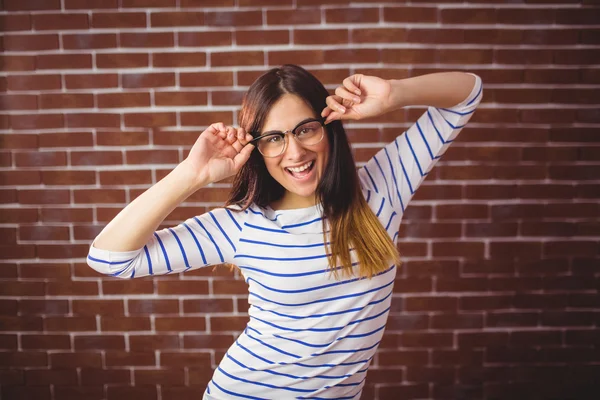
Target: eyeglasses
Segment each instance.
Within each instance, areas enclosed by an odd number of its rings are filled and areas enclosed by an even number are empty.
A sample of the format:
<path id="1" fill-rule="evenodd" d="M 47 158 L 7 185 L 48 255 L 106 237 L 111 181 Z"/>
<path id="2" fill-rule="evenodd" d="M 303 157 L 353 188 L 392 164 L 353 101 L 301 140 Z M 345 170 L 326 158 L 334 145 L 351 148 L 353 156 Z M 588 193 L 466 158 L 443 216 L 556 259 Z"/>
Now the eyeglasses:
<path id="1" fill-rule="evenodd" d="M 310 146 L 319 143 L 324 137 L 324 118 L 311 118 L 301 122 L 294 128 L 285 132 L 277 131 L 269 131 L 251 140 L 250 143 L 254 143 L 261 154 L 265 157 L 276 157 L 284 153 L 287 146 L 287 142 L 285 138 L 287 133 L 291 133 L 298 142 L 304 146 Z M 253 136 L 259 134 L 259 132 L 250 132 Z"/>

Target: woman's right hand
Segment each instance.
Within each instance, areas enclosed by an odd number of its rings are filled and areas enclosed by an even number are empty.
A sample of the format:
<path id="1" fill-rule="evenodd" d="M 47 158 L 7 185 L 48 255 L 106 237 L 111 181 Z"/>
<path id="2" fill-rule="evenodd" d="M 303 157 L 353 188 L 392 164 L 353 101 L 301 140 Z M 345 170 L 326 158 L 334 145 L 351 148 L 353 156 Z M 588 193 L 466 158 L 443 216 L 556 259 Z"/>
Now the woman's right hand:
<path id="1" fill-rule="evenodd" d="M 249 158 L 255 146 L 248 143 L 253 137 L 242 128 L 235 128 L 219 122 L 211 125 L 203 132 L 200 135 L 191 149 L 189 154 L 182 164 L 185 164 L 190 169 L 193 176 L 197 177 L 199 186 L 219 181 L 229 177 L 237 173 Z"/>

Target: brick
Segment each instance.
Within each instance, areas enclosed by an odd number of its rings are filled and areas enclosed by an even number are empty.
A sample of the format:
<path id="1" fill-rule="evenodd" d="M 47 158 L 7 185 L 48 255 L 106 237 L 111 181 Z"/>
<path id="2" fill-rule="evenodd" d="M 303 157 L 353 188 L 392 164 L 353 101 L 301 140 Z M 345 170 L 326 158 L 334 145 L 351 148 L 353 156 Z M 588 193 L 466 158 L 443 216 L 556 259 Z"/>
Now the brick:
<path id="1" fill-rule="evenodd" d="M 155 366 L 156 364 L 154 351 L 148 350 L 147 352 L 113 351 L 106 351 L 105 355 L 106 361 L 106 366 L 114 367 L 115 366 Z"/>
<path id="2" fill-rule="evenodd" d="M 129 313 L 136 314 L 179 314 L 179 305 L 178 301 L 174 300 L 158 300 L 150 299 L 136 300 L 132 299 L 128 301 L 128 309 Z"/>
<path id="3" fill-rule="evenodd" d="M 0 61 L 3 65 L 3 71 L 33 71 L 36 67 L 36 61 L 34 56 L 27 56 L 17 55 L 13 56 L 9 55 L 3 55 L 0 57 Z"/>
<path id="4" fill-rule="evenodd" d="M 130 335 L 130 349 L 133 351 L 140 351 L 142 350 L 147 351 L 152 349 L 156 350 L 175 349 L 179 349 L 180 345 L 180 339 L 178 335 L 170 334 L 164 334 L 147 335 Z"/>
<path id="5" fill-rule="evenodd" d="M 94 108 L 94 100 L 92 94 L 41 94 L 39 99 L 40 103 L 40 108 L 45 109 L 79 108 Z"/>
<path id="6" fill-rule="evenodd" d="M 99 145 L 106 146 L 119 146 L 140 145 L 149 144 L 149 137 L 148 132 L 144 132 L 140 131 L 136 132 L 132 131 L 127 131 L 123 132 L 97 132 L 97 141 Z"/>
<path id="7" fill-rule="evenodd" d="M 179 152 L 175 150 L 127 150 L 125 154 L 127 164 L 177 164 L 179 161 Z"/>
<path id="8" fill-rule="evenodd" d="M 185 369 L 169 368 L 160 368 L 162 369 L 148 370 L 136 370 L 134 373 L 134 377 L 136 384 L 146 385 L 151 384 L 171 385 L 175 386 L 176 385 L 183 386 L 185 382 Z"/>
<path id="9" fill-rule="evenodd" d="M 206 318 L 202 317 L 193 317 L 187 316 L 185 317 L 156 317 L 154 321 L 156 331 L 164 332 L 175 331 L 173 332 L 196 331 L 202 331 L 206 330 Z"/>
<path id="10" fill-rule="evenodd" d="M 180 73 L 180 87 L 195 87 L 218 86 L 233 86 L 233 73 L 225 71 L 210 71 L 208 72 Z"/>
<path id="11" fill-rule="evenodd" d="M 174 352 L 163 351 L 161 354 L 161 366 L 178 367 L 186 367 L 190 365 L 210 365 L 210 353 L 205 351 L 206 352 Z"/>
<path id="12" fill-rule="evenodd" d="M 236 51 L 234 52 L 213 52 L 211 55 L 211 65 L 216 67 L 229 66 L 241 66 L 260 65 L 264 65 L 265 61 L 265 56 L 263 51 Z"/>
<path id="13" fill-rule="evenodd" d="M 11 223 L 38 222 L 38 213 L 36 209 L 28 209 L 4 208 L 4 212 L 0 214 L 0 222 L 5 223 Z"/>
<path id="14" fill-rule="evenodd" d="M 41 210 L 40 220 L 44 222 L 74 222 L 91 221 L 93 217 L 93 214 L 91 209 L 74 208 L 45 208 Z"/>
<path id="15" fill-rule="evenodd" d="M 58 34 L 38 34 L 36 35 L 4 35 L 4 49 L 7 51 L 27 51 L 50 50 L 54 50 L 59 48 Z"/>
<path id="16" fill-rule="evenodd" d="M 54 13 L 50 14 L 33 14 L 33 26 L 35 30 L 56 30 L 65 31 L 63 30 L 89 29 L 88 15 L 85 13 Z"/>
<path id="17" fill-rule="evenodd" d="M 19 230 L 19 236 L 20 240 L 33 241 L 66 241 L 70 239 L 69 227 L 45 226 L 22 226 Z"/>
<path id="18" fill-rule="evenodd" d="M 216 26 L 220 27 L 229 26 L 236 27 L 257 25 L 258 26 L 262 25 L 262 11 L 219 11 L 213 12 L 208 10 L 205 14 L 205 20 L 204 22 L 206 26 Z"/>
<path id="19" fill-rule="evenodd" d="M 81 332 L 90 331 L 96 331 L 97 329 L 96 319 L 92 317 L 64 317 L 47 317 L 44 321 L 44 330 L 47 331 Z"/>
<path id="20" fill-rule="evenodd" d="M 468 242 L 463 240 L 459 242 L 445 242 L 437 241 L 433 243 L 432 252 L 435 257 L 458 257 L 481 258 L 484 256 L 484 250 L 485 244 L 482 242 Z"/>
<path id="21" fill-rule="evenodd" d="M 407 29 L 401 28 L 357 28 L 351 30 L 350 34 L 353 42 L 356 43 L 387 43 L 397 41 L 405 41 L 407 34 Z M 382 75 L 376 75 L 380 77 Z M 424 30 L 428 32 L 430 31 Z"/>
<path id="22" fill-rule="evenodd" d="M 36 69 L 40 70 L 45 69 L 56 69 L 60 70 L 79 69 L 92 69 L 92 56 L 89 54 L 45 54 L 36 56 Z"/>
<path id="23" fill-rule="evenodd" d="M 452 24 L 493 24 L 497 22 L 497 10 L 492 8 L 487 9 L 485 8 L 469 9 L 465 10 L 460 8 L 446 8 L 441 10 L 440 11 L 440 22 Z"/>
<path id="24" fill-rule="evenodd" d="M 4 110 L 34 110 L 38 108 L 37 101 L 37 96 L 31 95 L 12 95 L 0 95 L 0 107 Z"/>
<path id="25" fill-rule="evenodd" d="M 379 8 L 365 8 L 354 7 L 350 8 L 345 8 L 325 9 L 325 17 L 326 23 L 345 23 L 349 24 L 358 23 L 377 23 L 379 20 Z M 341 41 L 345 42 L 346 40 Z"/>
<path id="26" fill-rule="evenodd" d="M 0 237 L 2 240 L 4 244 L 17 244 L 17 229 L 16 227 L 14 227 L 9 228 L 0 228 Z"/>
<path id="27" fill-rule="evenodd" d="M 176 7 L 176 0 L 123 0 L 120 5 L 125 8 L 143 8 L 147 7 L 151 8 L 170 7 Z"/>
<path id="28" fill-rule="evenodd" d="M 42 171 L 42 181 L 44 184 L 55 185 L 88 185 L 96 183 L 95 172 L 93 171 L 82 171 L 71 170 L 67 171 Z"/>
<path id="29" fill-rule="evenodd" d="M 244 281 L 224 280 L 215 280 L 213 283 L 213 294 L 238 294 L 245 295 L 248 291 L 248 285 Z"/>
<path id="30" fill-rule="evenodd" d="M 157 283 L 157 294 L 178 294 L 180 295 L 191 294 L 197 295 L 202 294 L 208 294 L 208 281 L 172 281 L 164 280 Z"/>
<path id="31" fill-rule="evenodd" d="M 389 22 L 418 23 L 434 23 L 438 21 L 437 15 L 439 11 L 434 7 L 383 7 L 383 17 L 384 21 Z M 441 11 L 447 11 L 446 9 Z"/>
<path id="32" fill-rule="evenodd" d="M 0 134 L 0 146 L 4 149 L 34 149 L 38 147 L 38 136 L 30 134 L 21 134 L 14 133 L 10 134 Z"/>
<path id="33" fill-rule="evenodd" d="M 402 334 L 401 338 L 403 347 L 430 347 L 434 348 L 445 347 L 451 347 L 453 342 L 453 335 L 449 333 L 431 333 L 423 331 L 416 331 L 412 332 L 407 332 Z"/>
<path id="34" fill-rule="evenodd" d="M 139 386 L 107 386 L 107 399 L 113 400 L 125 399 L 129 399 L 137 397 L 150 400 L 157 400 L 158 398 L 157 392 L 158 388 L 156 385 L 149 385 Z"/>
<path id="35" fill-rule="evenodd" d="M 52 10 L 61 10 L 60 0 L 57 0 L 42 1 L 38 0 L 22 1 L 14 0 L 4 0 L 4 7 L 6 11 L 29 11 Z"/>
<path id="36" fill-rule="evenodd" d="M 408 49 L 381 49 L 381 62 L 385 63 L 402 64 L 420 64 L 435 63 L 437 58 L 437 52 L 431 49 L 425 49 L 412 48 Z"/>
<path id="37" fill-rule="evenodd" d="M 234 0 L 181 0 L 180 5 L 182 7 L 234 7 Z M 257 4 L 253 4 L 254 7 Z"/>
<path id="38" fill-rule="evenodd" d="M 121 116 L 119 114 L 99 113 L 79 113 L 75 114 L 66 114 L 66 123 L 67 127 L 74 128 L 116 128 L 120 127 Z"/>
<path id="39" fill-rule="evenodd" d="M 151 22 L 151 27 L 161 27 L 198 26 L 204 26 L 204 22 L 205 16 L 204 12 L 182 11 L 176 12 L 154 12 L 150 14 Z"/>
<path id="40" fill-rule="evenodd" d="M 125 350 L 125 343 L 123 335 L 74 335 L 74 349 L 79 351 L 80 350 Z"/>
<path id="41" fill-rule="evenodd" d="M 118 151 L 80 151 L 76 152 L 71 152 L 71 165 L 75 166 L 88 165 L 116 165 L 123 164 L 123 156 L 122 152 Z"/>
<path id="42" fill-rule="evenodd" d="M 353 57 L 357 57 L 364 63 L 379 63 L 381 54 L 379 49 L 359 49 L 353 50 L 341 49 L 339 50 L 326 50 L 324 53 L 324 57 L 325 63 L 352 63 Z"/>
<path id="43" fill-rule="evenodd" d="M 244 330 L 248 321 L 248 317 L 244 316 L 225 316 L 221 317 L 215 316 L 210 316 L 211 331 L 216 332 L 234 331 L 236 332 Z"/>
<path id="44" fill-rule="evenodd" d="M 76 34 L 63 34 L 62 43 L 64 49 L 76 49 L 80 50 L 97 49 L 102 49 L 117 48 L 117 35 L 108 33 L 88 34 L 78 33 Z"/>
<path id="45" fill-rule="evenodd" d="M 36 74 L 34 75 L 26 75 L 10 74 L 7 78 L 7 89 L 13 91 L 28 91 L 32 90 L 36 91 L 41 90 L 55 90 L 61 88 L 61 79 L 60 75 L 44 74 Z"/>
<path id="46" fill-rule="evenodd" d="M 146 28 L 146 14 L 139 12 L 120 12 L 108 12 L 104 13 L 100 12 L 92 14 L 91 27 L 94 28 L 122 28 L 126 29 L 137 28 Z"/>
<path id="47" fill-rule="evenodd" d="M 212 105 L 241 105 L 244 96 L 246 92 L 244 91 L 212 91 L 211 95 Z"/>
<path id="48" fill-rule="evenodd" d="M 37 171 L 2 171 L 0 174 L 0 181 L 4 185 L 32 185 L 41 183 L 41 174 Z"/>
<path id="49" fill-rule="evenodd" d="M 175 74 L 171 73 L 137 73 L 133 74 L 122 74 L 122 82 L 123 88 L 145 88 L 168 87 L 175 86 Z"/>
<path id="50" fill-rule="evenodd" d="M 9 386 L 2 389 L 3 397 L 17 399 L 26 399 L 47 400 L 51 400 L 50 386 Z"/>
<path id="51" fill-rule="evenodd" d="M 127 184 L 148 184 L 152 182 L 152 178 L 151 174 L 149 170 L 128 170 L 126 171 L 101 171 L 99 176 L 101 185 L 105 185 L 112 184 L 110 185 Z"/>
<path id="52" fill-rule="evenodd" d="M 63 114 L 47 114 L 37 113 L 37 115 L 10 115 L 10 121 L 11 127 L 18 130 L 29 129 L 37 130 L 38 129 L 43 129 L 62 128 L 64 125 Z"/>
<path id="53" fill-rule="evenodd" d="M 218 31 L 212 32 L 208 31 L 206 32 L 177 32 L 178 44 L 181 47 L 200 47 L 223 46 L 228 46 L 232 44 L 232 32 L 224 32 Z M 240 31 L 236 29 L 236 42 L 239 46 L 241 44 L 237 36 Z"/>
<path id="54" fill-rule="evenodd" d="M 231 299 L 204 299 L 200 300 L 183 300 L 183 312 L 187 314 L 190 313 L 224 313 L 233 312 L 233 303 Z"/>
<path id="55" fill-rule="evenodd" d="M 485 219 L 489 218 L 489 209 L 487 205 L 473 204 L 466 205 L 464 204 L 457 204 L 453 205 L 439 205 L 435 207 L 436 218 L 441 219 Z"/>
<path id="56" fill-rule="evenodd" d="M 138 107 L 150 107 L 150 93 L 138 92 L 135 93 L 101 93 L 97 94 L 97 103 L 99 108 L 115 108 Z"/>
<path id="57" fill-rule="evenodd" d="M 118 8 L 118 0 L 64 0 L 64 5 L 65 9 L 81 9 L 85 10 L 92 9 L 103 9 Z"/>
<path id="58" fill-rule="evenodd" d="M 180 112 L 181 126 L 208 126 L 212 124 L 217 122 L 221 122 L 227 125 L 233 125 L 233 116 L 231 112 L 227 111 L 216 111 L 212 112 Z"/>
<path id="59" fill-rule="evenodd" d="M 121 317 L 103 316 L 101 320 L 101 330 L 106 332 L 109 331 L 114 331 L 118 332 L 127 331 L 148 331 L 152 330 L 150 318 L 140 317 Z"/>
<path id="60" fill-rule="evenodd" d="M 81 381 L 84 386 L 88 386 L 108 384 L 131 384 L 131 379 L 129 370 L 123 369 L 101 369 L 81 368 Z"/>
<path id="61" fill-rule="evenodd" d="M 194 51 L 195 52 L 184 52 L 152 53 L 152 67 L 171 68 L 205 66 L 207 61 L 206 53 Z"/>
<path id="62" fill-rule="evenodd" d="M 124 314 L 124 304 L 122 300 L 73 300 L 72 305 L 72 310 L 73 314 L 88 315 L 109 315 L 111 316 Z"/>
<path id="63" fill-rule="evenodd" d="M 191 106 L 206 105 L 208 101 L 207 92 L 201 91 L 181 91 L 154 92 L 154 98 L 155 104 L 159 106 L 185 106 L 187 105 Z M 214 92 L 213 95 L 213 104 L 218 104 L 214 102 Z"/>
<path id="64" fill-rule="evenodd" d="M 125 32 L 119 33 L 119 41 L 120 47 L 127 48 L 143 48 L 150 47 L 154 48 L 159 47 L 173 47 L 174 43 L 174 34 L 171 32 L 146 32 L 142 33 L 134 32 Z"/>
<path id="65" fill-rule="evenodd" d="M 65 75 L 65 84 L 67 89 L 81 89 L 104 88 L 118 87 L 118 74 L 109 74 L 105 73 L 101 74 L 93 74 L 80 75 L 74 74 Z"/>
<path id="66" fill-rule="evenodd" d="M 65 281 L 57 281 L 55 282 L 48 282 L 46 292 L 47 290 L 48 295 L 57 296 L 66 296 L 70 295 L 81 296 L 98 296 L 98 284 L 94 282 L 75 281 L 71 282 Z M 88 254 L 86 250 L 86 255 L 79 255 L 79 257 L 84 257 Z M 63 256 L 57 258 L 68 258 Z M 84 247 L 90 247 L 85 245 L 84 245 Z"/>
<path id="67" fill-rule="evenodd" d="M 127 54 L 121 53 L 103 53 L 96 55 L 96 66 L 99 68 L 134 68 L 149 67 L 149 55 L 141 53 L 131 53 Z"/>
<path id="68" fill-rule="evenodd" d="M 236 29 L 235 33 L 235 41 L 238 46 L 251 45 L 269 45 L 286 44 L 290 43 L 290 32 L 287 30 L 240 30 Z M 297 37 L 298 32 L 295 32 L 293 37 Z"/>
<path id="69" fill-rule="evenodd" d="M 127 127 L 146 127 L 169 126 L 173 126 L 177 124 L 176 117 L 176 113 L 158 112 L 152 113 L 140 113 L 124 114 L 124 122 Z"/>
<path id="70" fill-rule="evenodd" d="M 325 62 L 324 53 L 322 50 L 283 50 L 281 51 L 268 51 L 268 64 L 272 66 L 278 66 L 289 63 L 308 65 L 322 64 Z"/>
<path id="71" fill-rule="evenodd" d="M 46 300 L 24 299 L 20 299 L 18 303 L 19 307 L 19 311 L 21 315 L 38 314 L 50 315 L 55 314 L 57 315 L 66 314 L 69 312 L 69 307 L 68 300 L 54 300 L 50 299 Z"/>
<path id="72" fill-rule="evenodd" d="M 267 20 L 266 19 L 268 25 L 287 25 L 285 26 L 296 25 L 321 24 L 321 13 L 319 9 L 299 9 L 295 10 L 267 10 L 266 14 Z"/>
<path id="73" fill-rule="evenodd" d="M 104 391 L 103 387 L 97 386 L 88 387 L 70 386 L 56 386 L 53 391 L 54 399 L 59 400 L 75 399 L 79 398 L 92 399 L 100 399 L 104 397 Z M 85 366 L 88 367 L 95 367 L 100 368 L 100 366 L 97 366 Z"/>
<path id="74" fill-rule="evenodd" d="M 8 14 L 0 15 L 0 24 L 5 32 L 12 31 L 28 31 L 32 29 L 31 22 L 31 15 L 27 14 L 16 14 Z"/>
<path id="75" fill-rule="evenodd" d="M 46 350 L 55 349 L 71 349 L 71 342 L 68 334 L 45 334 L 43 335 L 35 334 L 23 335 L 21 339 L 22 348 L 27 350 L 34 349 L 42 349 Z M 46 354 L 44 354 L 45 361 L 47 358 Z M 47 361 L 43 364 L 47 366 Z"/>
<path id="76" fill-rule="evenodd" d="M 458 299 L 454 297 L 440 296 L 433 297 L 429 296 L 417 296 L 413 297 L 405 298 L 405 309 L 408 311 L 448 311 L 457 310 L 458 306 Z"/>
<path id="77" fill-rule="evenodd" d="M 65 147 L 91 147 L 93 144 L 92 132 L 63 132 L 61 133 L 43 133 L 39 135 L 39 148 Z"/>

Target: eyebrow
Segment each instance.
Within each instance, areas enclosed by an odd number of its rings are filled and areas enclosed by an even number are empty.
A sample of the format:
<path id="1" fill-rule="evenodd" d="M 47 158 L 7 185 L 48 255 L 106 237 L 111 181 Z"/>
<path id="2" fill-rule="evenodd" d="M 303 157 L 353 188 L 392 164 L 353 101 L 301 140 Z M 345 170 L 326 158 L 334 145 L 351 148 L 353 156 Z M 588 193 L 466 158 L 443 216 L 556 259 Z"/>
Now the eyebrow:
<path id="1" fill-rule="evenodd" d="M 293 127 L 292 130 L 296 128 L 306 122 L 312 120 L 319 119 L 314 117 L 313 117 L 309 117 L 302 120 Z M 280 130 L 270 130 L 262 133 L 258 132 L 257 133 L 261 136 L 269 134 L 282 133 L 282 131 Z"/>

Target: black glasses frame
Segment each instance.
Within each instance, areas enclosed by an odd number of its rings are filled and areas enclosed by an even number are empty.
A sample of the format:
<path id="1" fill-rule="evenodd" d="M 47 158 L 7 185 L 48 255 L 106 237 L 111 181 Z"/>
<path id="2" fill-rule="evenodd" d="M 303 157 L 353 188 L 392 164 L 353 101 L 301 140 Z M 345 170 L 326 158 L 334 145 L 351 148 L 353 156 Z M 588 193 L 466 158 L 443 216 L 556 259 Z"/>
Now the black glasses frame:
<path id="1" fill-rule="evenodd" d="M 254 144 L 261 139 L 265 137 L 276 135 L 281 136 L 284 141 L 284 145 L 282 149 L 281 153 L 275 156 L 267 156 L 262 153 L 264 157 L 276 157 L 282 154 L 285 150 L 287 146 L 287 142 L 285 139 L 285 134 L 290 133 L 297 141 L 295 130 L 304 124 L 316 121 L 320 123 L 322 128 L 325 128 L 324 122 L 325 118 L 321 117 L 317 118 L 312 118 L 306 119 L 300 122 L 292 129 L 284 131 L 269 131 L 261 135 L 259 132 L 249 132 L 252 136 L 260 134 L 249 142 L 250 143 Z M 317 142 L 315 144 L 319 143 L 325 135 L 324 130 L 321 139 Z M 297 142 L 302 143 L 301 140 Z M 255 147 L 258 148 L 258 146 Z"/>

